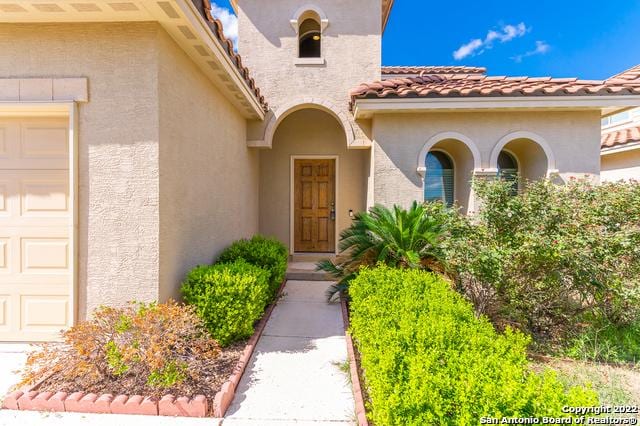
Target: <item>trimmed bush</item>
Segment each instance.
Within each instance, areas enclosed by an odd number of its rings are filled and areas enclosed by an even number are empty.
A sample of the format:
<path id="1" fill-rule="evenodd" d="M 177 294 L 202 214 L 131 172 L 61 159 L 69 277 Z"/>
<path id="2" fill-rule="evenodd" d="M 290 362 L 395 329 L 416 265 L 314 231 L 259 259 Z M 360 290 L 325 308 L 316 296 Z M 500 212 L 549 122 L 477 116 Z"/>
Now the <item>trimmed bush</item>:
<path id="1" fill-rule="evenodd" d="M 210 266 L 200 266 L 190 271 L 182 285 L 182 292 L 185 302 L 194 306 L 198 314 L 213 337 L 223 346 L 227 346 L 232 343 L 250 337 L 254 331 L 254 324 L 262 315 L 270 297 L 269 280 L 269 273 L 261 268 L 250 264 L 244 260 L 240 259 L 232 263 L 222 263 Z"/>
<path id="2" fill-rule="evenodd" d="M 284 278 L 287 270 L 288 252 L 286 247 L 279 241 L 258 235 L 250 239 L 245 239 L 237 241 L 223 251 L 218 260 L 219 263 L 226 263 L 233 262 L 238 259 L 244 259 L 249 263 L 262 268 L 269 272 L 269 285 L 272 297 L 274 298 Z"/>
<path id="3" fill-rule="evenodd" d="M 350 286 L 351 331 L 360 353 L 369 400 L 370 417 L 376 425 L 465 425 L 478 424 L 483 416 L 500 417 L 538 417 L 547 416 L 564 417 L 562 406 L 598 406 L 597 394 L 588 389 L 577 387 L 566 389 L 553 372 L 535 374 L 528 369 L 526 350 L 529 339 L 521 333 L 507 328 L 504 334 L 497 333 L 485 317 L 476 317 L 472 305 L 456 292 L 438 275 L 418 270 L 403 270 L 380 266 L 375 269 L 363 269 Z"/>

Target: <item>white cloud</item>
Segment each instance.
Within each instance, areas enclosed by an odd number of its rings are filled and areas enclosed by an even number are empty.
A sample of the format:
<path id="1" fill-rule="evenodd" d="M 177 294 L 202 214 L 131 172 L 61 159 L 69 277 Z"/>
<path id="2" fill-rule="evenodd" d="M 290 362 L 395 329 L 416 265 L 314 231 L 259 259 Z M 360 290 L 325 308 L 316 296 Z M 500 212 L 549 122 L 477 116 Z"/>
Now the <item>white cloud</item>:
<path id="1" fill-rule="evenodd" d="M 502 27 L 500 31 L 493 30 L 489 30 L 484 40 L 482 39 L 474 39 L 458 48 L 453 54 L 454 59 L 459 60 L 463 59 L 468 56 L 473 56 L 481 54 L 486 50 L 491 49 L 495 40 L 499 41 L 502 43 L 508 42 L 516 38 L 524 36 L 530 29 L 522 22 L 516 25 L 506 25 Z"/>
<path id="2" fill-rule="evenodd" d="M 513 57 L 511 58 L 516 62 L 521 62 L 524 58 L 532 56 L 546 53 L 550 50 L 551 46 L 543 41 L 535 41 L 536 46 L 534 49 Z"/>
<path id="3" fill-rule="evenodd" d="M 211 10 L 214 17 L 218 19 L 222 22 L 224 35 L 233 42 L 234 45 L 237 49 L 238 35 L 238 21 L 236 15 L 227 9 L 219 6 L 214 3 L 211 3 L 212 8 Z"/>
<path id="4" fill-rule="evenodd" d="M 453 57 L 457 60 L 460 60 L 474 53 L 474 51 L 483 46 L 483 41 L 479 39 L 474 39 L 468 43 L 461 46 L 453 53 Z"/>

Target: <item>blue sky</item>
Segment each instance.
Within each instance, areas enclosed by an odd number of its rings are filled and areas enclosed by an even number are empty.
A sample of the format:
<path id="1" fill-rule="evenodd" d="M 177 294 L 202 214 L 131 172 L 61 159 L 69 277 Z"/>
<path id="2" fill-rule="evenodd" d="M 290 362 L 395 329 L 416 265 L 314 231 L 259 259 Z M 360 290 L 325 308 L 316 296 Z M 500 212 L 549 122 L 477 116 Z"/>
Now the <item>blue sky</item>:
<path id="1" fill-rule="evenodd" d="M 460 0 L 447 2 L 426 0 L 397 0 L 383 39 L 383 65 L 470 65 L 487 67 L 490 75 L 577 77 L 588 79 L 602 79 L 640 63 L 640 0 L 525 0 Z M 215 0 L 220 7 L 231 9 L 227 0 Z M 230 28 L 233 24 L 233 16 L 222 20 Z"/>

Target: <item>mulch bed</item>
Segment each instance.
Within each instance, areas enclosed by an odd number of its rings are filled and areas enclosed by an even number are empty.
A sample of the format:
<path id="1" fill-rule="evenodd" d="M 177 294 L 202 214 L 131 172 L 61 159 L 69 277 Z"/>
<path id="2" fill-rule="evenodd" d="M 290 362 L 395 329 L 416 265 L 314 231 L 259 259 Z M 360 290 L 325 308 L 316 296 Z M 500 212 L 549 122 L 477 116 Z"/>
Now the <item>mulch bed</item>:
<path id="1" fill-rule="evenodd" d="M 159 393 L 151 387 L 141 386 L 139 381 L 131 379 L 112 380 L 105 378 L 101 381 L 86 385 L 77 383 L 80 381 L 68 381 L 56 375 L 50 376 L 36 386 L 33 390 L 44 391 L 62 391 L 70 393 L 77 391 L 100 394 L 106 393 L 117 394 L 144 395 L 161 396 L 165 394 L 173 394 L 192 397 L 201 394 L 206 396 L 212 400 L 215 394 L 232 373 L 246 345 L 246 341 L 242 341 L 221 349 L 218 357 L 202 363 L 201 375 L 197 381 L 188 379 L 183 382 L 180 387 L 166 389 Z"/>
<path id="2" fill-rule="evenodd" d="M 222 386 L 234 372 L 248 341 L 241 341 L 221 349 L 218 357 L 201 363 L 200 375 L 197 380 L 187 379 L 177 387 L 160 391 L 140 384 L 141 382 L 132 378 L 112 379 L 105 377 L 100 381 L 89 383 L 79 378 L 73 381 L 66 380 L 58 374 L 51 375 L 35 385 L 30 390 L 42 392 L 50 391 L 54 393 L 60 391 L 70 394 L 77 392 L 94 393 L 98 395 L 105 394 L 120 395 L 118 394 L 151 396 L 159 399 L 164 395 L 169 394 L 193 398 L 199 395 L 204 395 L 208 401 L 208 415 L 213 417 L 214 401 L 215 395 L 220 391 Z M 60 348 L 64 344 L 56 344 Z"/>

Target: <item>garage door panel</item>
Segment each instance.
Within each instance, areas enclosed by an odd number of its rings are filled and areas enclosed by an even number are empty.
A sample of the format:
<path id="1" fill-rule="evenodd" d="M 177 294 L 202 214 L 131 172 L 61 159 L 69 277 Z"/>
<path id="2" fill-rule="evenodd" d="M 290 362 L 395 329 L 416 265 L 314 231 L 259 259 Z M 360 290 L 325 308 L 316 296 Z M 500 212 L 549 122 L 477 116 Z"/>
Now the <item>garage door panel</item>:
<path id="1" fill-rule="evenodd" d="M 0 238 L 0 274 L 5 273 L 9 273 L 10 269 L 9 270 L 10 264 L 9 258 L 10 244 L 10 238 Z"/>
<path id="2" fill-rule="evenodd" d="M 69 212 L 69 194 L 68 179 L 59 177 L 59 173 L 52 173 L 48 178 L 44 176 L 39 179 L 25 179 L 21 180 L 20 192 L 21 202 L 21 214 L 24 216 L 68 216 Z"/>
<path id="3" fill-rule="evenodd" d="M 9 182 L 6 180 L 0 180 L 0 216 L 5 216 L 9 215 Z"/>
<path id="4" fill-rule="evenodd" d="M 68 156 L 68 140 L 67 129 L 63 127 L 51 125 L 52 126 L 32 125 L 27 124 L 22 126 L 21 151 L 21 157 L 24 159 L 66 159 Z"/>
<path id="5" fill-rule="evenodd" d="M 0 138 L 2 147 L 0 153 L 0 169 L 68 169 L 69 143 L 68 122 L 67 118 L 0 118 Z"/>
<path id="6" fill-rule="evenodd" d="M 11 296 L 7 294 L 0 294 L 0 331 L 8 331 L 10 327 L 9 328 L 10 322 L 9 320 L 10 310 L 9 311 Z"/>
<path id="7" fill-rule="evenodd" d="M 73 262 L 71 255 L 73 228 L 72 204 L 70 198 L 68 159 L 68 123 L 66 118 L 0 118 L 0 340 L 27 341 L 54 340 L 59 339 L 59 331 L 71 325 L 73 308 Z"/>
<path id="8" fill-rule="evenodd" d="M 69 240 L 66 238 L 21 238 L 21 272 L 28 274 L 53 274 L 68 273 L 70 268 L 69 255 Z"/>
<path id="9" fill-rule="evenodd" d="M 69 321 L 69 300 L 67 296 L 51 295 L 40 295 L 36 296 L 21 296 L 21 317 L 20 319 L 21 331 L 26 332 L 50 332 L 54 333 L 65 327 Z"/>

